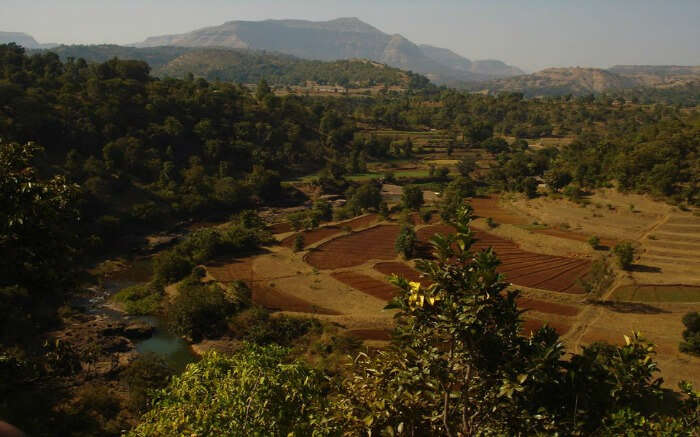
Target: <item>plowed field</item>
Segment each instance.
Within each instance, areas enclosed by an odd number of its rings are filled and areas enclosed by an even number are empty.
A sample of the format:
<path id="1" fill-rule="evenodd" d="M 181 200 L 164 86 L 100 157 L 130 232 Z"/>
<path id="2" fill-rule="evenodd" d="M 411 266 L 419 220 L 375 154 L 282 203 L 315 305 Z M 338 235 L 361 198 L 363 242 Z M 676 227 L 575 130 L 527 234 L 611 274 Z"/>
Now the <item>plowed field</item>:
<path id="1" fill-rule="evenodd" d="M 579 259 L 533 253 L 522 250 L 516 243 L 481 231 L 474 232 L 476 240 L 471 249 L 476 251 L 492 247 L 503 264 L 498 267 L 498 271 L 505 274 L 507 279 L 517 285 L 554 291 L 573 293 L 584 293 L 583 289 L 577 281 L 590 270 L 590 261 L 583 259 Z M 448 234 L 454 231 L 450 225 L 436 225 L 423 228 L 417 232 L 419 240 L 427 247 L 426 242 L 436 233 Z"/>
<path id="2" fill-rule="evenodd" d="M 345 271 L 347 272 L 335 272 L 331 274 L 332 277 L 345 284 L 380 299 L 388 301 L 392 299 L 397 294 L 397 288 L 387 281 L 378 280 L 366 275 L 358 273 Z"/>
<path id="3" fill-rule="evenodd" d="M 389 260 L 396 258 L 396 253 L 394 247 L 395 241 L 399 233 L 399 226 L 393 225 L 381 225 L 363 231 L 340 237 L 324 243 L 306 256 L 305 260 L 311 265 L 319 269 L 330 269 L 345 268 L 360 265 L 372 259 Z"/>

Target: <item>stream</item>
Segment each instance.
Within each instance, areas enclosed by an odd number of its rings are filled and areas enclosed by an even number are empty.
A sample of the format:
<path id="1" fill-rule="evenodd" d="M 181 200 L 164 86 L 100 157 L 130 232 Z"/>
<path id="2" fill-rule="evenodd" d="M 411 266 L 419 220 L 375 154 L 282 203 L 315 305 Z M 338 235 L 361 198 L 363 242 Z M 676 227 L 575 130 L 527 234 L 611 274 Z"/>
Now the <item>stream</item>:
<path id="1" fill-rule="evenodd" d="M 157 316 L 131 316 L 108 306 L 110 297 L 125 287 L 146 283 L 151 277 L 150 258 L 142 258 L 131 262 L 128 268 L 112 275 L 104 280 L 102 290 L 89 300 L 87 307 L 89 313 L 108 317 L 116 322 L 143 322 L 155 328 L 153 334 L 150 338 L 134 342 L 135 350 L 139 353 L 152 353 L 161 357 L 175 370 L 179 373 L 190 363 L 198 359 L 186 341 L 179 337 L 170 333 L 165 327 L 165 320 Z"/>

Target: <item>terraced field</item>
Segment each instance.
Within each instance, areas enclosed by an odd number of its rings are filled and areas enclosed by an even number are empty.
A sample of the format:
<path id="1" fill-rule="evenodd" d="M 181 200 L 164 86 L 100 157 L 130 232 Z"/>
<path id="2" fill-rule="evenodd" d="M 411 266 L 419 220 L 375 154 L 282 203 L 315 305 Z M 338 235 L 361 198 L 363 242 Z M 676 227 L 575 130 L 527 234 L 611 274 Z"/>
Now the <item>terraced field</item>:
<path id="1" fill-rule="evenodd" d="M 505 274 L 508 281 L 521 286 L 568 293 L 583 293 L 584 290 L 578 281 L 590 271 L 591 261 L 584 259 L 538 254 L 522 250 L 516 243 L 481 231 L 475 231 L 476 241 L 472 247 L 475 252 L 492 247 L 502 263 L 498 268 L 499 272 Z M 420 242 L 428 242 L 435 233 L 447 234 L 454 231 L 449 225 L 436 225 L 420 229 L 417 233 Z"/>
<path id="2" fill-rule="evenodd" d="M 676 214 L 670 214 L 666 219 L 641 239 L 642 253 L 637 263 L 639 272 L 634 275 L 643 283 L 668 283 L 700 285 L 700 242 L 700 217 Z"/>
<path id="3" fill-rule="evenodd" d="M 337 269 L 358 266 L 372 259 L 381 260 L 391 260 L 397 257 L 394 246 L 400 229 L 398 225 L 381 225 L 334 239 L 321 245 L 307 255 L 304 259 L 312 266 L 319 269 Z"/>

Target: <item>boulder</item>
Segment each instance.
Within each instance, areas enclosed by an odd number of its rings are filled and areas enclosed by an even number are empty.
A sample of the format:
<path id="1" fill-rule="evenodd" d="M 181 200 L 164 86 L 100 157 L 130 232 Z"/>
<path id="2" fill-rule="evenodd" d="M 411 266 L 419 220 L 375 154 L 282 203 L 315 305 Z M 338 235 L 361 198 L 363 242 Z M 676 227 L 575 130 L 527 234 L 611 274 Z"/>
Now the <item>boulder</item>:
<path id="1" fill-rule="evenodd" d="M 147 323 L 141 322 L 134 322 L 124 327 L 123 331 L 123 335 L 128 338 L 134 340 L 138 340 L 150 338 L 152 336 L 155 329 L 154 327 Z"/>

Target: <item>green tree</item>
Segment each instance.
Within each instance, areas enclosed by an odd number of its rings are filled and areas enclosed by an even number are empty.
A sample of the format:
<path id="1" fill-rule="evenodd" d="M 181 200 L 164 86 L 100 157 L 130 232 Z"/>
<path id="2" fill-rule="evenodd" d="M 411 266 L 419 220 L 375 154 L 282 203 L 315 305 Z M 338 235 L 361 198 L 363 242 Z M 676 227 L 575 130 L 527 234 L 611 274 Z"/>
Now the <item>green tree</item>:
<path id="1" fill-rule="evenodd" d="M 457 168 L 460 174 L 465 177 L 468 177 L 477 167 L 475 159 L 470 156 L 466 155 L 457 163 Z"/>
<path id="2" fill-rule="evenodd" d="M 700 313 L 696 312 L 690 312 L 685 314 L 682 320 L 685 327 L 685 329 L 682 334 L 684 341 L 680 343 L 679 349 L 683 352 L 700 356 Z"/>
<path id="3" fill-rule="evenodd" d="M 415 231 L 413 227 L 407 224 L 403 225 L 399 234 L 396 239 L 395 246 L 397 253 L 401 254 L 405 259 L 411 259 L 415 253 L 417 241 L 417 237 Z"/>
<path id="4" fill-rule="evenodd" d="M 465 177 L 458 177 L 449 183 L 442 193 L 441 198 L 439 203 L 440 207 L 440 214 L 443 221 L 452 221 L 456 216 L 458 210 L 466 205 L 467 199 L 475 195 L 475 184 L 472 179 Z"/>
<path id="5" fill-rule="evenodd" d="M 422 206 L 424 202 L 423 193 L 422 189 L 420 187 L 412 185 L 408 185 L 403 187 L 402 198 L 402 203 L 403 207 L 411 210 L 418 211 Z"/>
<path id="6" fill-rule="evenodd" d="M 155 399 L 152 410 L 145 414 L 140 425 L 128 435 L 134 436 L 195 435 L 247 436 L 254 435 L 284 436 L 312 434 L 312 418 L 323 403 L 323 378 L 319 373 L 298 362 L 289 363 L 287 358 L 289 351 L 277 345 L 263 346 L 245 345 L 237 353 L 229 357 L 213 352 L 205 354 L 199 362 L 192 364 L 180 375 L 173 378 L 169 386 L 159 392 Z"/>
<path id="7" fill-rule="evenodd" d="M 304 241 L 304 237 L 302 233 L 298 233 L 295 237 L 293 249 L 294 252 L 299 252 L 303 250 L 305 245 Z"/>
<path id="8" fill-rule="evenodd" d="M 630 242 L 623 242 L 616 245 L 613 249 L 613 251 L 617 258 L 618 264 L 623 270 L 629 270 L 634 260 L 635 250 Z"/>

